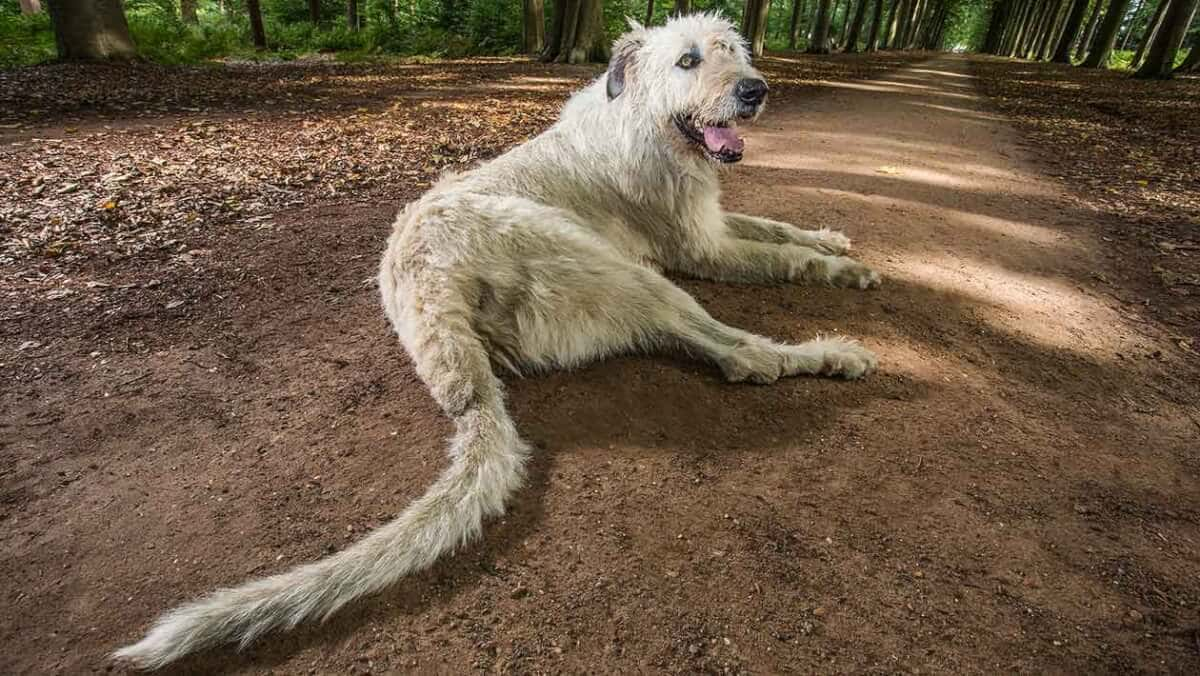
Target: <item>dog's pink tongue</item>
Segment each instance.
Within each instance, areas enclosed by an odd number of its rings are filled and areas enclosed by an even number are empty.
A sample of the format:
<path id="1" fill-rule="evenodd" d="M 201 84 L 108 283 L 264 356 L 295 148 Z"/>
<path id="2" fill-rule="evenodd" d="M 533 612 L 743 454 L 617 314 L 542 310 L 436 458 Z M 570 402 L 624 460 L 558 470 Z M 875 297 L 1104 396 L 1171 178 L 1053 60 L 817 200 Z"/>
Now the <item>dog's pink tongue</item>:
<path id="1" fill-rule="evenodd" d="M 705 126 L 703 129 L 703 135 L 706 146 L 710 151 L 715 153 L 727 150 L 735 152 L 742 152 L 744 146 L 744 142 L 737 134 L 734 128 L 730 127 L 723 127 Z"/>

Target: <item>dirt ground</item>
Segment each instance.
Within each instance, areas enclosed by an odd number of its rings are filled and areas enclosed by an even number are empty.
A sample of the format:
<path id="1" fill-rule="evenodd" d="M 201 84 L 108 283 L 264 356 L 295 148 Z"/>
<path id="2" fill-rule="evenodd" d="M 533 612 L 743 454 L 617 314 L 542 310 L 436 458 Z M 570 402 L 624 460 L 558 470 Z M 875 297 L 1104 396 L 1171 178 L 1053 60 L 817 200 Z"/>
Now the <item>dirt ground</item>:
<path id="1" fill-rule="evenodd" d="M 1196 399 L 1200 363 L 1176 328 L 1142 312 L 1138 249 L 1114 256 L 1101 222 L 1045 174 L 1039 153 L 978 93 L 967 58 L 940 57 L 880 75 L 788 90 L 747 138 L 747 159 L 728 174 L 726 206 L 803 225 L 840 227 L 855 240 L 855 252 L 887 276 L 878 292 L 682 282 L 718 319 L 780 339 L 803 340 L 818 332 L 858 336 L 881 357 L 880 371 L 859 383 L 797 378 L 766 387 L 724 384 L 713 368 L 670 357 L 627 357 L 570 373 L 510 381 L 511 408 L 524 435 L 539 447 L 529 486 L 478 544 L 321 625 L 271 636 L 241 654 L 222 648 L 187 659 L 173 673 L 564 672 L 689 672 L 1194 673 L 1200 664 L 1200 412 Z M 390 199 L 339 199 L 302 208 L 273 207 L 243 226 L 188 233 L 184 245 L 122 257 L 76 261 L 71 279 L 96 281 L 65 298 L 44 286 L 47 267 L 12 262 L 0 336 L 0 571 L 2 596 L 0 673 L 79 673 L 114 670 L 105 653 L 138 637 L 157 613 L 213 588 L 284 569 L 341 548 L 421 494 L 442 468 L 449 429 L 388 329 L 371 282 L 395 208 L 418 191 L 412 185 Z"/>

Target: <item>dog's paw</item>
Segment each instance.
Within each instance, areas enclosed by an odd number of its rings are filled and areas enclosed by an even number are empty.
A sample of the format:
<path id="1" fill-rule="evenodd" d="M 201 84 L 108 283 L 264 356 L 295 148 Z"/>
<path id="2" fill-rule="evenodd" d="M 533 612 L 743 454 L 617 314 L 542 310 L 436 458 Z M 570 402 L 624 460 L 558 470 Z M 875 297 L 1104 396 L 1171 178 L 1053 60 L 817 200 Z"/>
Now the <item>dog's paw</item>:
<path id="1" fill-rule="evenodd" d="M 823 375 L 841 377 L 847 379 L 857 379 L 874 371 L 878 365 L 878 360 L 875 354 L 854 340 L 838 338 L 834 339 L 819 339 L 806 343 L 805 346 L 820 354 L 821 362 L 819 373 Z"/>
<path id="2" fill-rule="evenodd" d="M 811 233 L 812 238 L 811 246 L 821 252 L 832 255 L 842 255 L 847 253 L 851 248 L 851 240 L 841 232 L 825 228 Z"/>
<path id="3" fill-rule="evenodd" d="M 782 346 L 785 356 L 785 375 L 818 375 L 856 379 L 871 373 L 877 367 L 878 361 L 874 353 L 861 346 L 857 341 L 841 338 L 818 338 L 801 344 Z"/>
<path id="4" fill-rule="evenodd" d="M 836 287 L 853 288 L 864 290 L 881 286 L 882 279 L 878 272 L 859 262 L 849 258 L 839 257 L 829 267 L 829 283 Z"/>

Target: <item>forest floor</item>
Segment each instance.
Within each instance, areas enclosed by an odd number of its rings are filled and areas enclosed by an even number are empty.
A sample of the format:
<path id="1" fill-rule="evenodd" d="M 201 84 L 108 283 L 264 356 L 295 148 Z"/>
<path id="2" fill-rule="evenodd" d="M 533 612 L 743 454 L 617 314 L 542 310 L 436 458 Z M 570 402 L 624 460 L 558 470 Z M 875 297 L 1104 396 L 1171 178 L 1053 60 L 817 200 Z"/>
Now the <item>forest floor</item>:
<path id="1" fill-rule="evenodd" d="M 780 339 L 804 340 L 819 332 L 857 336 L 880 355 L 881 370 L 861 382 L 795 378 L 766 388 L 724 384 L 712 368 L 680 359 L 629 356 L 570 373 L 510 381 L 511 408 L 524 435 L 539 447 L 528 487 L 479 543 L 318 626 L 270 636 L 241 654 L 221 648 L 184 660 L 176 673 L 557 672 L 1192 672 L 1200 662 L 1200 435 L 1195 165 L 1172 165 L 1195 139 L 1195 110 L 1176 130 L 1156 116 L 1158 135 L 1124 134 L 1130 115 L 1159 115 L 1162 100 L 1198 101 L 1195 79 L 1163 84 L 1106 112 L 1106 79 L 1069 70 L 984 59 L 911 54 L 899 56 L 763 59 L 774 102 L 725 182 L 728 208 L 846 232 L 887 281 L 878 292 L 680 282 L 721 320 Z M 411 368 L 379 309 L 372 277 L 394 212 L 442 171 L 491 156 L 546 126 L 569 91 L 597 71 L 503 59 L 427 65 L 298 65 L 192 69 L 44 67 L 0 74 L 0 237 L 0 552 L 0 673 L 79 673 L 112 669 L 105 653 L 137 638 L 159 612 L 213 588 L 284 569 L 343 547 L 420 495 L 442 468 L 449 427 Z M 1133 151 L 1146 168 L 1123 173 Z"/>

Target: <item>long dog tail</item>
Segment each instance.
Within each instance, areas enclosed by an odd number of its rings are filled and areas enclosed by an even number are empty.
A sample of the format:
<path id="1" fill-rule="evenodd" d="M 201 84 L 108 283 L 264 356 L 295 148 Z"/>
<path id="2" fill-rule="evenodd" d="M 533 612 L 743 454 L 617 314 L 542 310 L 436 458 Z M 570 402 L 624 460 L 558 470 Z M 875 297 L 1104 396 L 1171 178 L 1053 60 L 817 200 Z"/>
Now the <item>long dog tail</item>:
<path id="1" fill-rule="evenodd" d="M 424 324 L 431 333 L 410 344 L 420 374 L 457 425 L 451 449 L 451 465 L 427 492 L 393 520 L 340 553 L 280 574 L 219 591 L 163 614 L 142 641 L 116 651 L 113 656 L 144 669 L 157 669 L 193 651 L 235 641 L 243 648 L 264 633 L 277 628 L 291 629 L 306 619 L 326 619 L 346 603 L 389 586 L 402 577 L 428 567 L 441 556 L 478 536 L 484 518 L 502 514 L 506 498 L 522 484 L 529 447 L 520 439 L 503 403 L 502 385 L 491 370 L 483 344 L 469 328 L 454 320 Z M 396 306 L 387 307 L 395 320 Z M 396 302 L 385 295 L 385 304 Z"/>

